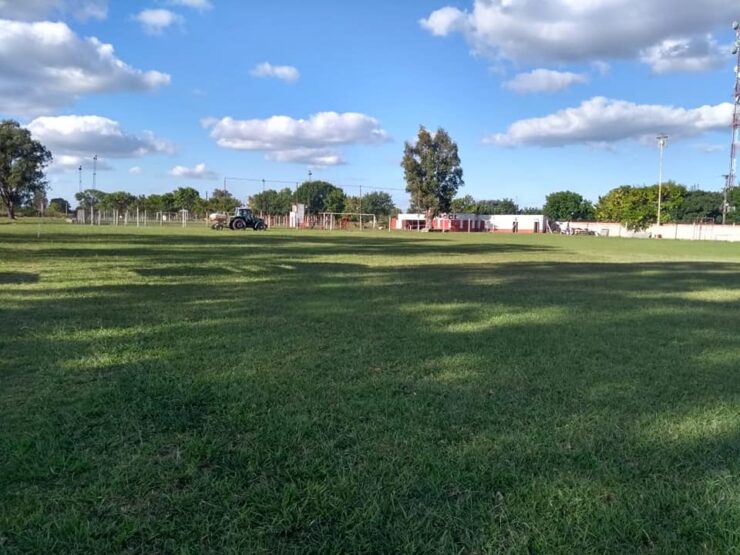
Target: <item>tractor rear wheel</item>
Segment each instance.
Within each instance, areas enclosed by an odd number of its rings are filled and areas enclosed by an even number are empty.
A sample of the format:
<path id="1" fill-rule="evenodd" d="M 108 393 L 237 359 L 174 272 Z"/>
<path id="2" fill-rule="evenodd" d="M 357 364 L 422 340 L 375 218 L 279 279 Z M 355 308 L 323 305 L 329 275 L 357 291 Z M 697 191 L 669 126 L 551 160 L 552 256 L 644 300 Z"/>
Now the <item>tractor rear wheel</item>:
<path id="1" fill-rule="evenodd" d="M 235 230 L 243 230 L 247 227 L 246 222 L 242 219 L 235 219 L 232 224 L 232 228 Z"/>

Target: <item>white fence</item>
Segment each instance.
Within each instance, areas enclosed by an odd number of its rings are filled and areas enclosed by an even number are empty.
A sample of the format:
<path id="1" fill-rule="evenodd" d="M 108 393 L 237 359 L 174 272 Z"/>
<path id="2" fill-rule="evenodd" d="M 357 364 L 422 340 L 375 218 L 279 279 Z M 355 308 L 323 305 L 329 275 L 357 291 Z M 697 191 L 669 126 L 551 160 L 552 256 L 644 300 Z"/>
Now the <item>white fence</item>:
<path id="1" fill-rule="evenodd" d="M 591 222 L 557 222 L 561 230 L 570 229 L 573 233 L 577 230 L 584 230 L 601 236 L 635 238 L 657 238 L 679 240 L 740 241 L 740 227 L 735 224 L 725 225 L 710 223 L 678 224 L 672 223 L 659 226 L 654 225 L 640 232 L 632 231 L 617 223 Z"/>
<path id="2" fill-rule="evenodd" d="M 93 210 L 77 209 L 75 222 L 79 224 L 144 227 L 162 227 L 166 226 L 179 227 L 211 226 L 207 216 L 199 216 L 187 211 L 171 212 L 155 212 L 144 210 L 128 210 L 124 211 L 114 210 Z M 289 228 L 289 215 L 273 216 L 266 215 L 262 217 L 270 228 Z"/>

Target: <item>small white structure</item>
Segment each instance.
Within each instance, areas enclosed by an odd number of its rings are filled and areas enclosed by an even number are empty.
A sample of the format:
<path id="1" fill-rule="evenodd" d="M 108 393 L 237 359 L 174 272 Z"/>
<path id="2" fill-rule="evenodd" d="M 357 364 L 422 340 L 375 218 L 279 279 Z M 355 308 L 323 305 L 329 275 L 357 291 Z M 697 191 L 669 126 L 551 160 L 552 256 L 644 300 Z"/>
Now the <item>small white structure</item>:
<path id="1" fill-rule="evenodd" d="M 433 220 L 431 229 L 436 231 L 451 232 L 493 232 L 516 233 L 545 233 L 547 229 L 547 218 L 543 215 L 487 215 L 465 214 L 443 214 Z M 399 215 L 391 220 L 391 229 L 400 230 L 417 230 L 426 228 L 426 219 L 425 214 L 415 213 L 399 214 Z"/>
<path id="2" fill-rule="evenodd" d="M 305 205 L 301 203 L 297 203 L 292 205 L 292 210 L 290 214 L 289 221 L 289 228 L 300 228 L 304 226 L 305 216 Z"/>

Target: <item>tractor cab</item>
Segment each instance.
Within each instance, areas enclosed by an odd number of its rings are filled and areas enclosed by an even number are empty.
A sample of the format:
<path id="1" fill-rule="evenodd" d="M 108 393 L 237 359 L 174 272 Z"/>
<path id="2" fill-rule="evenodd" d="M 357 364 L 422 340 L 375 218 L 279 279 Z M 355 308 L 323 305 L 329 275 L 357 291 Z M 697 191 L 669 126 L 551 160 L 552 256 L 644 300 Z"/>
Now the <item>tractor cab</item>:
<path id="1" fill-rule="evenodd" d="M 240 207 L 235 209 L 235 217 L 243 218 L 248 221 L 250 221 L 255 217 L 251 209 L 244 207 Z"/>
<path id="2" fill-rule="evenodd" d="M 236 208 L 233 216 L 231 217 L 228 225 L 231 230 L 243 230 L 249 228 L 259 231 L 263 231 L 267 229 L 267 226 L 263 219 L 255 216 L 252 210 L 246 207 L 240 207 Z"/>

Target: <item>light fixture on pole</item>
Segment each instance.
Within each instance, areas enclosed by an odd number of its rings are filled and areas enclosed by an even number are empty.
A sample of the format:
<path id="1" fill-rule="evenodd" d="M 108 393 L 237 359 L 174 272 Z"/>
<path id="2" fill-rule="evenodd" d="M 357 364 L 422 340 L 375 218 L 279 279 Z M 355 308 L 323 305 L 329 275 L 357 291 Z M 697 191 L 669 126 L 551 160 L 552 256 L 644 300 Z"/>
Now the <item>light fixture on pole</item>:
<path id="1" fill-rule="evenodd" d="M 658 191 L 658 202 L 657 225 L 661 227 L 662 192 L 663 172 L 664 151 L 668 140 L 668 136 L 664 134 L 660 134 L 657 138 L 660 150 L 659 176 Z"/>
<path id="2" fill-rule="evenodd" d="M 78 168 L 78 181 L 79 193 L 82 193 L 82 166 L 81 164 Z"/>

